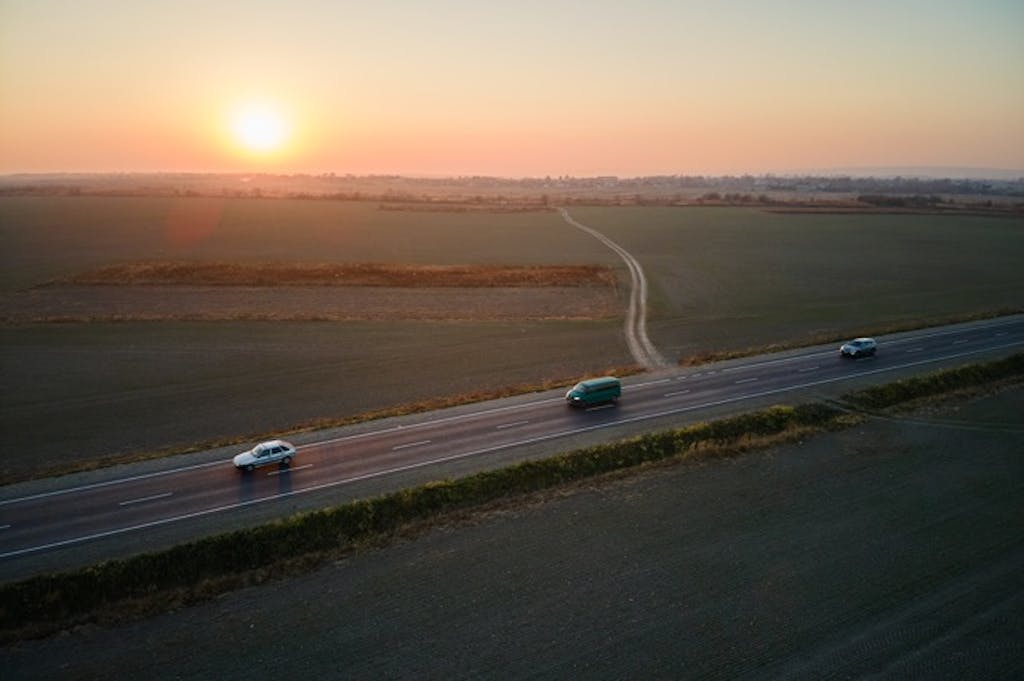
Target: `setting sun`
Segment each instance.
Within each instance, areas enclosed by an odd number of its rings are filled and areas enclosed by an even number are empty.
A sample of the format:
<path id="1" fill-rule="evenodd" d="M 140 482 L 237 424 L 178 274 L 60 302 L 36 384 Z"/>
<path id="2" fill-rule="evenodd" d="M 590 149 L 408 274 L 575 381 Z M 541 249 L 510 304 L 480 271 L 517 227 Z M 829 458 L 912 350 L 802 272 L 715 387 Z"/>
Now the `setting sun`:
<path id="1" fill-rule="evenodd" d="M 279 111 L 267 104 L 247 104 L 236 109 L 231 116 L 230 128 L 235 141 L 248 151 L 258 153 L 269 153 L 280 149 L 286 142 L 290 132 L 288 123 Z"/>

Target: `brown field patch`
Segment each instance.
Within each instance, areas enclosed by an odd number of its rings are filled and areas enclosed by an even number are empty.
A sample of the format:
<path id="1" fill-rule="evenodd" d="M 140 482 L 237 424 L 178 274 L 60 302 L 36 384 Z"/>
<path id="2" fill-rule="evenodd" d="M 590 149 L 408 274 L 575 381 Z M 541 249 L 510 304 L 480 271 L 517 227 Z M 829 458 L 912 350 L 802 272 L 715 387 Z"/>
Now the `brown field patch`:
<path id="1" fill-rule="evenodd" d="M 238 286 L 261 287 L 298 286 L 380 287 L 404 288 L 447 287 L 471 288 L 488 287 L 614 287 L 616 283 L 615 273 L 611 268 L 599 265 L 436 265 L 364 263 L 243 263 L 216 261 L 144 261 L 112 265 L 85 272 L 54 283 L 96 286 L 152 285 L 163 286 Z"/>
<path id="2" fill-rule="evenodd" d="M 609 319 L 621 314 L 621 303 L 614 289 L 607 287 L 548 286 L 544 287 L 396 287 L 291 285 L 276 287 L 160 285 L 137 286 L 55 285 L 0 296 L 0 323 L 13 324 L 59 322 L 275 320 L 306 321 L 339 321 L 560 320 Z"/>
<path id="3" fill-rule="evenodd" d="M 554 212 L 554 208 L 544 203 L 527 201 L 515 203 L 479 203 L 452 201 L 416 201 L 412 202 L 384 202 L 379 205 L 379 210 L 386 211 L 399 211 L 441 213 L 511 213 L 534 212 Z"/>

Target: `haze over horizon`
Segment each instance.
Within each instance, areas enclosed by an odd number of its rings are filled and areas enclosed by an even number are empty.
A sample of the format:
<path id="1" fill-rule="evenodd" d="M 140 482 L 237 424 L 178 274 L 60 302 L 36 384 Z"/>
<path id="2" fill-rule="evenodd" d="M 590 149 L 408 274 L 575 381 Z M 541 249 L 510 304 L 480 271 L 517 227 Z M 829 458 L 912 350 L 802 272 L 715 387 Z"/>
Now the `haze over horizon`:
<path id="1" fill-rule="evenodd" d="M 490 7 L 463 0 L 397 1 L 376 6 L 327 0 L 142 3 L 119 0 L 4 0 L 0 5 L 0 172 L 227 172 L 388 174 L 444 176 L 489 175 L 498 177 L 712 175 L 938 168 L 1024 174 L 1024 3 L 1002 0 L 840 4 L 793 0 L 775 8 L 751 1 L 722 4 L 650 0 L 610 7 L 580 0 L 532 0 Z"/>

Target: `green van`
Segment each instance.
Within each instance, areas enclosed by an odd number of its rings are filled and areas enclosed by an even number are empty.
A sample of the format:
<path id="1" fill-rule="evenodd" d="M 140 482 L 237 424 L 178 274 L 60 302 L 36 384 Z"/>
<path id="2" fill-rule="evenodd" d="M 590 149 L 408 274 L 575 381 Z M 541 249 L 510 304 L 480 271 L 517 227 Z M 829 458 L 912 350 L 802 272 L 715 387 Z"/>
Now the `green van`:
<path id="1" fill-rule="evenodd" d="M 571 406 L 588 406 L 608 402 L 615 403 L 621 395 L 621 384 L 618 378 L 609 376 L 585 380 L 578 383 L 566 393 L 566 401 Z"/>

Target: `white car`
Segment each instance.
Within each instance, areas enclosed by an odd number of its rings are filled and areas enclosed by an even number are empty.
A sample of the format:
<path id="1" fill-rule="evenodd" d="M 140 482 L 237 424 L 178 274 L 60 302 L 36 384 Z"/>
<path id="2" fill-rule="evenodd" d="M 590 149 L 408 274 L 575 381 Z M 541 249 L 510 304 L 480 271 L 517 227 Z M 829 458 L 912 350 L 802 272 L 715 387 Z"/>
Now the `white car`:
<path id="1" fill-rule="evenodd" d="M 874 339 L 865 337 L 855 339 L 843 344 L 840 349 L 840 353 L 842 357 L 859 358 L 865 356 L 871 356 L 875 354 L 877 349 L 877 343 Z"/>
<path id="2" fill-rule="evenodd" d="M 289 465 L 296 453 L 296 448 L 291 444 L 282 440 L 274 440 L 258 444 L 250 450 L 237 455 L 233 459 L 234 466 L 240 470 L 251 471 L 260 466 L 275 463 Z"/>

